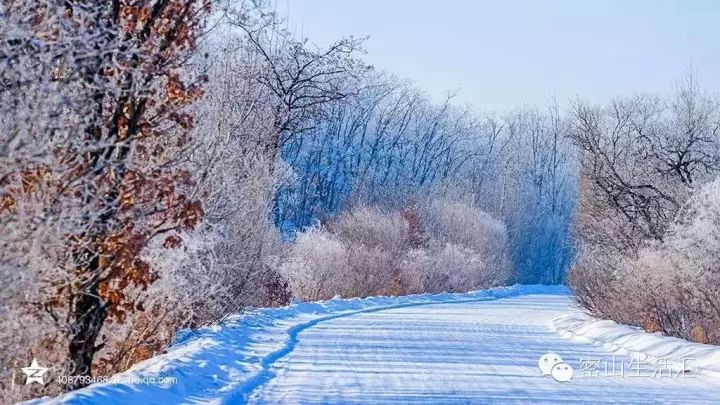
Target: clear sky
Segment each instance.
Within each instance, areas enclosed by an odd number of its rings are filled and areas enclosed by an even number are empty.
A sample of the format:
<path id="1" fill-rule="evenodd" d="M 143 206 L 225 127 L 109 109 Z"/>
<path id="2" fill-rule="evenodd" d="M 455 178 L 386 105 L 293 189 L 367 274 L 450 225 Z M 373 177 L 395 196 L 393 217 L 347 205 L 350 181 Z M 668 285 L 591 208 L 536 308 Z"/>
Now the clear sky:
<path id="1" fill-rule="evenodd" d="M 691 68 L 701 85 L 712 93 L 720 90 L 720 0 L 444 0 L 276 0 L 278 11 L 289 14 L 289 28 L 322 46 L 343 35 L 368 36 L 365 59 L 380 70 L 386 70 L 413 81 L 435 98 L 440 98 L 450 90 L 459 90 L 459 101 L 472 103 L 478 110 L 504 110 L 523 104 L 543 104 L 554 95 L 561 104 L 577 96 L 601 103 L 615 96 L 639 92 L 668 93 L 683 73 Z"/>

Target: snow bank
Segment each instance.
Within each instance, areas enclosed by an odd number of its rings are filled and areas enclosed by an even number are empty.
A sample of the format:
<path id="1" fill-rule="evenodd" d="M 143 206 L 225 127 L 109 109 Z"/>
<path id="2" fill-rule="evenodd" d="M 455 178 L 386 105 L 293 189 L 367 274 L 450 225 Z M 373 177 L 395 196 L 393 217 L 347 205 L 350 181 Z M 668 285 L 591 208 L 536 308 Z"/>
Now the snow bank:
<path id="1" fill-rule="evenodd" d="M 679 371 L 684 368 L 686 372 L 705 375 L 715 378 L 720 378 L 720 347 L 711 345 L 690 342 L 678 338 L 663 336 L 660 332 L 654 333 L 648 333 L 640 328 L 619 324 L 610 320 L 599 320 L 588 315 L 579 313 L 560 316 L 552 321 L 552 326 L 555 331 L 566 337 L 589 343 L 601 345 L 621 355 L 629 355 L 650 363 L 666 365 L 672 369 Z"/>
<path id="2" fill-rule="evenodd" d="M 98 383 L 56 398 L 44 398 L 30 403 L 95 403 L 112 404 L 135 403 L 158 403 L 167 404 L 185 402 L 242 403 L 253 390 L 273 377 L 272 363 L 291 351 L 295 345 L 300 332 L 321 322 L 355 314 L 380 310 L 441 303 L 457 303 L 490 300 L 528 294 L 568 294 L 567 289 L 561 286 L 516 286 L 460 294 L 426 294 L 398 297 L 377 297 L 362 299 L 335 299 L 319 302 L 296 303 L 286 307 L 257 309 L 230 318 L 215 326 L 181 333 L 166 353 L 137 364 L 129 370 L 114 376 L 115 381 Z"/>

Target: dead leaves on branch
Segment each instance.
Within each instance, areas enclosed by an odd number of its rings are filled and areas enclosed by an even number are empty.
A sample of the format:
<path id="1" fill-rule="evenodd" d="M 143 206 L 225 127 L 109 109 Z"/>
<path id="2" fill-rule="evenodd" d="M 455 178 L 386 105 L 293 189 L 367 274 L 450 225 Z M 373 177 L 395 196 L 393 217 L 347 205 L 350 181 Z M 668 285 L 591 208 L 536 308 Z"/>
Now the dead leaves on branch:
<path id="1" fill-rule="evenodd" d="M 96 292 L 107 309 L 110 320 L 123 323 L 129 312 L 143 309 L 135 297 L 160 277 L 142 255 L 156 236 L 164 238 L 163 246 L 168 249 L 179 248 L 183 242 L 178 233 L 193 229 L 201 222 L 204 214 L 201 202 L 189 196 L 194 185 L 192 177 L 182 164 L 195 119 L 188 107 L 203 96 L 202 86 L 184 66 L 194 50 L 210 6 L 210 1 L 175 0 L 99 2 L 90 4 L 69 0 L 59 9 L 47 2 L 10 2 L 5 9 L 8 20 L 22 26 L 27 37 L 7 49 L 48 68 L 19 73 L 30 78 L 17 83 L 47 82 L 49 90 L 61 92 L 67 89 L 67 94 L 40 94 L 39 107 L 45 98 L 61 97 L 68 100 L 64 105 L 48 104 L 48 119 L 61 119 L 60 128 L 70 128 L 65 138 L 46 133 L 29 134 L 48 144 L 48 155 L 41 158 L 47 165 L 24 162 L 0 184 L 0 216 L 15 215 L 21 204 L 32 205 L 43 220 L 71 221 L 70 227 L 62 231 L 65 263 L 57 263 L 58 268 L 68 269 L 62 281 L 47 280 L 53 293 L 44 301 L 52 308 L 69 308 L 82 296 Z M 64 212 L 74 213 L 66 218 Z"/>
<path id="2" fill-rule="evenodd" d="M 56 186 L 50 175 L 50 170 L 47 166 L 42 165 L 29 168 L 14 175 L 9 175 L 4 183 L 0 183 L 0 215 L 11 215 L 15 213 L 18 201 L 21 197 L 32 198 L 38 198 L 47 200 L 47 195 L 44 196 L 43 190 Z"/>

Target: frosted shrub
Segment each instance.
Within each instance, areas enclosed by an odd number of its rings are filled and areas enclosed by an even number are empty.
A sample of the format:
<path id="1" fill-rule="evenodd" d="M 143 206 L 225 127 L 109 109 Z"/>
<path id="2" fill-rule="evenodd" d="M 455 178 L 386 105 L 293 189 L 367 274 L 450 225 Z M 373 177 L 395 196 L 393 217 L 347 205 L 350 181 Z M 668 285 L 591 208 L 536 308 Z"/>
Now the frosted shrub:
<path id="1" fill-rule="evenodd" d="M 480 253 L 459 245 L 448 243 L 445 247 L 433 256 L 433 269 L 436 274 L 444 271 L 448 280 L 445 288 L 449 291 L 453 291 L 457 292 L 468 291 L 480 287 L 496 284 L 495 275 L 491 268 L 495 263 L 488 263 L 489 257 L 485 257 Z"/>
<path id="2" fill-rule="evenodd" d="M 478 253 L 460 246 L 448 243 L 444 248 L 435 252 L 431 255 L 431 267 L 428 269 L 429 273 L 425 278 L 426 284 L 425 288 L 429 291 L 450 291 L 457 292 L 470 290 L 478 286 L 486 284 L 480 275 L 486 266 Z"/>
<path id="3" fill-rule="evenodd" d="M 393 291 L 393 287 L 396 283 L 400 283 L 398 271 L 398 264 L 401 256 L 395 255 L 398 251 L 389 246 L 389 249 L 376 246 L 372 247 L 360 244 L 351 246 L 348 251 L 349 272 L 345 276 L 342 289 L 342 295 L 350 297 L 361 297 L 373 295 L 389 295 L 400 291 Z"/>
<path id="4" fill-rule="evenodd" d="M 713 182 L 705 186 L 689 203 L 686 210 L 677 222 L 671 229 L 667 244 L 672 247 L 674 261 L 683 265 L 685 271 L 689 277 L 705 277 L 720 273 L 720 228 L 720 177 Z"/>
<path id="5" fill-rule="evenodd" d="M 390 251 L 396 256 L 404 254 L 410 245 L 409 226 L 400 213 L 394 212 L 384 212 L 376 208 L 360 206 L 348 211 L 344 212 L 328 224 L 329 231 L 345 242 L 354 245 L 361 245 L 371 248 L 380 248 Z"/>
<path id="6" fill-rule="evenodd" d="M 510 276 L 511 271 L 507 255 L 507 233 L 505 225 L 470 203 L 448 200 L 440 200 L 429 203 L 423 210 L 423 220 L 426 225 L 426 230 L 432 242 L 431 249 L 436 252 L 433 256 L 459 257 L 465 256 L 464 261 L 468 270 L 466 274 L 474 287 L 494 285 L 505 282 Z M 441 261 L 438 266 L 444 266 Z"/>
<path id="7" fill-rule="evenodd" d="M 405 256 L 400 264 L 400 279 L 407 293 L 420 293 L 424 292 L 433 293 L 438 293 L 443 291 L 443 287 L 447 284 L 448 275 L 444 272 L 435 272 L 434 263 L 429 253 L 426 249 L 411 249 Z"/>
<path id="8" fill-rule="evenodd" d="M 669 227 L 663 241 L 646 241 L 635 255 L 609 249 L 586 246 L 570 274 L 570 282 L 582 304 L 597 315 L 615 320 L 619 322 L 641 326 L 650 331 L 660 331 L 669 335 L 702 342 L 720 343 L 720 179 L 707 185 L 696 193 Z"/>
<path id="9" fill-rule="evenodd" d="M 581 253 L 570 271 L 568 281 L 574 290 L 576 299 L 585 307 L 599 316 L 608 317 L 613 313 L 627 313 L 627 311 L 616 311 L 617 297 L 622 293 L 616 289 L 622 284 L 618 280 L 624 278 L 620 271 L 625 268 L 623 264 L 623 256 L 610 253 L 603 249 L 591 244 L 587 244 L 579 246 Z"/>
<path id="10" fill-rule="evenodd" d="M 665 241 L 654 249 L 641 252 L 641 259 L 645 268 L 658 268 L 654 275 L 658 280 L 658 291 L 662 291 L 667 298 L 658 302 L 654 307 L 657 311 L 661 327 L 669 334 L 696 340 L 704 340 L 720 343 L 720 178 L 701 189 L 689 202 L 675 223 L 671 226 Z"/>
<path id="11" fill-rule="evenodd" d="M 289 280 L 294 294 L 305 299 L 320 299 L 340 295 L 344 297 L 358 297 L 374 295 L 397 295 L 422 292 L 467 291 L 500 284 L 507 280 L 509 273 L 505 249 L 505 230 L 502 224 L 476 208 L 458 203 L 447 203 L 427 207 L 427 218 L 433 219 L 427 233 L 421 217 L 414 214 L 416 207 L 409 207 L 401 211 L 383 211 L 374 207 L 361 206 L 341 214 L 323 228 L 315 228 L 301 234 L 290 248 L 286 262 L 280 272 Z"/>
<path id="12" fill-rule="evenodd" d="M 432 201 L 423 210 L 423 221 L 427 231 L 433 239 L 441 243 L 451 243 L 466 247 L 475 251 L 487 254 L 493 254 L 502 253 L 506 240 L 506 228 L 502 222 L 493 218 L 488 214 L 472 204 L 458 201 L 446 200 Z"/>
<path id="13" fill-rule="evenodd" d="M 287 260 L 281 267 L 281 272 L 289 281 L 294 294 L 302 298 L 312 300 L 331 298 L 336 295 L 347 297 L 364 296 L 389 293 L 397 273 L 398 264 L 408 248 L 408 226 L 397 213 L 385 213 L 373 208 L 360 207 L 352 211 L 342 214 L 325 228 L 314 228 L 298 236 L 294 244 L 290 248 Z"/>
<path id="14" fill-rule="evenodd" d="M 295 295 L 304 299 L 312 300 L 327 299 L 337 294 L 342 287 L 339 281 L 347 274 L 348 260 L 348 253 L 345 245 L 326 231 L 322 229 L 312 229 L 307 232 L 300 234 L 290 249 L 287 261 L 281 265 L 281 272 L 290 282 L 290 286 Z"/>

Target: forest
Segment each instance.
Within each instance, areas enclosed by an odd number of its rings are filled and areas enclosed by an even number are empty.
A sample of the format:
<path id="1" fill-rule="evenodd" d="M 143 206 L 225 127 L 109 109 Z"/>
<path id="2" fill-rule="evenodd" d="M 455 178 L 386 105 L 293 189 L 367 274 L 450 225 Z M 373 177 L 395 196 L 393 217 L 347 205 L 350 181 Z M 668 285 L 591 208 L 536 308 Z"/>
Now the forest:
<path id="1" fill-rule="evenodd" d="M 15 401 L 77 389 L 85 383 L 26 385 L 15 370 L 40 357 L 61 375 L 109 376 L 162 352 L 180 331 L 212 324 L 252 307 L 283 306 L 294 300 L 305 300 L 466 291 L 516 284 L 568 284 L 582 306 L 596 316 L 701 343 L 720 343 L 720 98 L 704 91 L 690 71 L 677 79 L 673 95 L 628 94 L 598 105 L 579 99 L 486 114 L 456 102 L 453 94 L 436 101 L 413 83 L 363 61 L 363 38 L 347 37 L 323 48 L 287 29 L 282 17 L 265 1 L 213 2 L 207 0 L 21 1 L 0 1 L 0 238 L 0 314 L 6 323 L 0 331 L 0 399 Z"/>

